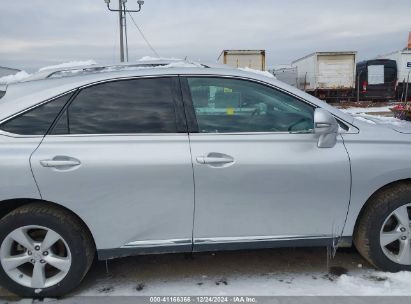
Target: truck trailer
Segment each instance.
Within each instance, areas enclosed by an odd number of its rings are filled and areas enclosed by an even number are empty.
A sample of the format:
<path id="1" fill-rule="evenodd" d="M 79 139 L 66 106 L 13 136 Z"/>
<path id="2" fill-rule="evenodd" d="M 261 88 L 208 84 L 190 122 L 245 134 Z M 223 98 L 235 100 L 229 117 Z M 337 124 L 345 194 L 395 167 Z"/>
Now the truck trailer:
<path id="1" fill-rule="evenodd" d="M 250 68 L 255 70 L 266 71 L 266 54 L 265 50 L 224 50 L 218 58 L 218 63 L 226 64 L 235 68 Z"/>
<path id="2" fill-rule="evenodd" d="M 292 86 L 296 87 L 298 86 L 297 82 L 298 78 L 297 69 L 296 67 L 286 66 L 278 66 L 268 71 L 271 73 L 279 80 Z"/>
<path id="3" fill-rule="evenodd" d="M 297 72 L 298 78 L 297 82 L 298 88 L 307 92 L 321 99 L 331 102 L 336 102 L 346 100 L 350 100 L 354 98 L 354 94 L 356 73 L 356 62 L 357 52 L 351 51 L 349 52 L 316 52 L 301 58 L 292 62 L 292 66 L 297 68 Z"/>

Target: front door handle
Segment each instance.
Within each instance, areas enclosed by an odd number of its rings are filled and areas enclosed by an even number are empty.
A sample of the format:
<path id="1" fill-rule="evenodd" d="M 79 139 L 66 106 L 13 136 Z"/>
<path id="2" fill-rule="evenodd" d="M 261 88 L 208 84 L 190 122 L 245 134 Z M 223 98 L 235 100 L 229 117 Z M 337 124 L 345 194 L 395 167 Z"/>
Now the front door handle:
<path id="1" fill-rule="evenodd" d="M 80 161 L 74 158 L 62 156 L 57 156 L 52 159 L 45 160 L 41 160 L 40 163 L 43 167 L 49 168 L 53 168 L 64 169 L 78 166 L 82 163 Z"/>
<path id="2" fill-rule="evenodd" d="M 229 158 L 208 157 L 202 157 L 202 156 L 196 158 L 197 162 L 201 164 L 225 164 L 234 162 L 234 160 Z"/>
<path id="3" fill-rule="evenodd" d="M 235 163 L 234 162 L 234 158 L 228 155 L 223 154 L 219 153 L 210 153 L 206 156 L 200 156 L 196 158 L 197 163 L 201 164 L 205 164 L 207 165 L 220 167 Z"/>

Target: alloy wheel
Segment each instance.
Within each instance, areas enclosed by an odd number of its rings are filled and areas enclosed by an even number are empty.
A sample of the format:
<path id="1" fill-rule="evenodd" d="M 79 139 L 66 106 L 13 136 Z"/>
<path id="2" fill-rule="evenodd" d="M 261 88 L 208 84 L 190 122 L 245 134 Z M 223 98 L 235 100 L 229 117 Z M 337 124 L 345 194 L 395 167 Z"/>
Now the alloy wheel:
<path id="1" fill-rule="evenodd" d="M 410 240 L 411 236 L 411 223 L 410 219 L 411 211 L 411 203 L 398 208 L 386 218 L 380 232 L 380 245 L 385 255 L 393 262 L 403 265 L 411 265 L 411 244 Z"/>
<path id="2" fill-rule="evenodd" d="M 40 226 L 25 226 L 17 229 L 8 234 L 2 243 L 0 249 L 0 260 L 2 267 L 7 275 L 14 281 L 23 286 L 38 289 L 44 289 L 55 285 L 61 282 L 67 275 L 71 267 L 72 261 L 70 249 L 64 239 L 57 233 L 51 229 Z"/>

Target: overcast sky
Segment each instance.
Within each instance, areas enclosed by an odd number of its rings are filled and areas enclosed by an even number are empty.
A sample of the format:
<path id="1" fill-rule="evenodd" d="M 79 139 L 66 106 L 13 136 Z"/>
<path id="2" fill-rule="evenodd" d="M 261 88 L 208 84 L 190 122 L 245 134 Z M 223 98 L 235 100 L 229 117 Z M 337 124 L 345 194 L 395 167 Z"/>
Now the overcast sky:
<path id="1" fill-rule="evenodd" d="M 346 0 L 340 1 L 324 0 L 146 0 L 142 12 L 133 15 L 151 43 L 162 57 L 188 57 L 194 60 L 215 61 L 222 49 L 267 49 L 267 66 L 284 64 L 315 51 L 358 51 L 360 59 L 372 58 L 380 54 L 404 48 L 411 30 L 411 0 Z M 0 0 L 0 65 L 32 70 L 39 67 L 68 61 L 93 59 L 101 63 L 110 63 L 118 61 L 118 15 L 107 11 L 104 0 Z M 129 43 L 130 61 L 146 55 L 153 55 L 129 19 Z M 136 0 L 128 0 L 128 8 L 135 7 Z M 112 0 L 112 6 L 118 6 L 118 0 Z"/>

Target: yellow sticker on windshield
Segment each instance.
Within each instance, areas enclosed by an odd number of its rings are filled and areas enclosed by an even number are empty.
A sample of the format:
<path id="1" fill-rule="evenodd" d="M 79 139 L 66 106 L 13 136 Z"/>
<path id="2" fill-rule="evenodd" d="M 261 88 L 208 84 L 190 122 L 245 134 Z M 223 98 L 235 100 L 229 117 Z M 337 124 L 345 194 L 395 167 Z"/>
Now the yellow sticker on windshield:
<path id="1" fill-rule="evenodd" d="M 226 110 L 227 115 L 234 115 L 234 108 L 227 108 L 227 112 Z"/>
<path id="2" fill-rule="evenodd" d="M 234 91 L 232 89 L 228 88 L 224 88 L 224 93 L 231 93 Z"/>

